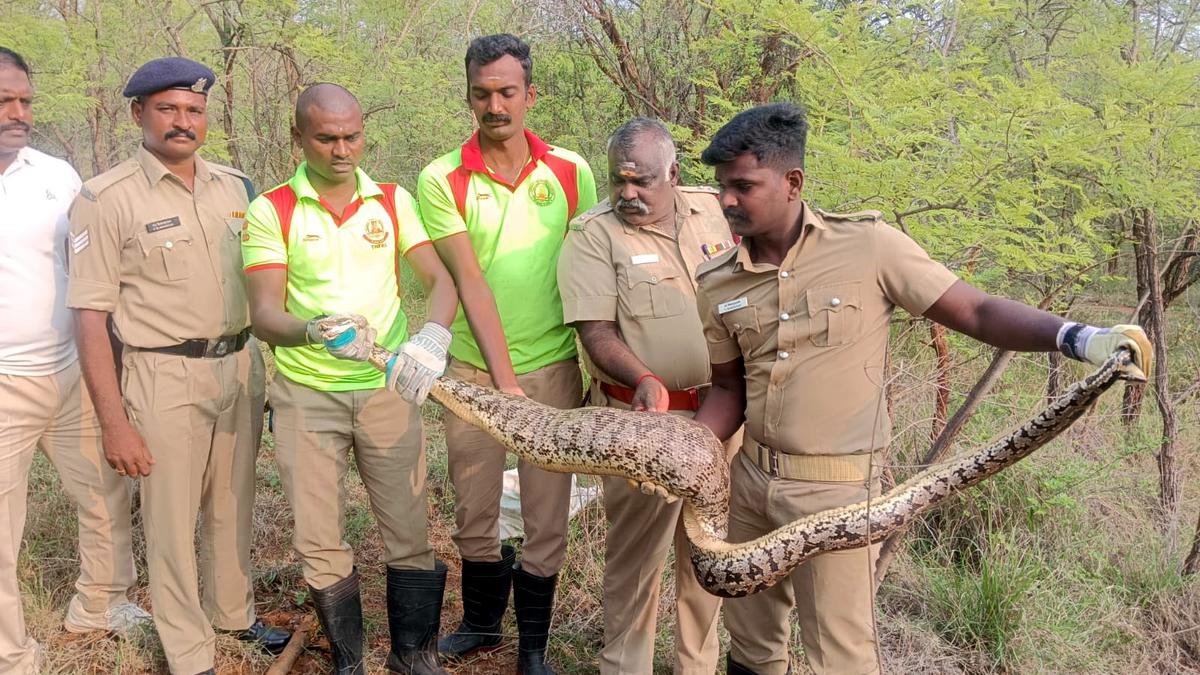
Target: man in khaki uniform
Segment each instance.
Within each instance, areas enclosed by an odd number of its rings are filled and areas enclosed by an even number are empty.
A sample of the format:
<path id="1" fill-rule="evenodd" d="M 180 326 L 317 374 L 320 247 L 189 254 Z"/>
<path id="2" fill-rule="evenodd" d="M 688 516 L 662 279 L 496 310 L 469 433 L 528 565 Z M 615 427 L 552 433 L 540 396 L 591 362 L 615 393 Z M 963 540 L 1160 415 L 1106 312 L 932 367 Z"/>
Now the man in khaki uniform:
<path id="1" fill-rule="evenodd" d="M 1102 329 L 1069 322 L 1039 310 L 978 291 L 929 258 L 915 242 L 882 221 L 878 212 L 838 215 L 815 210 L 801 199 L 806 120 L 803 110 L 791 104 L 773 104 L 744 111 L 719 130 L 701 160 L 716 167 L 723 209 L 733 231 L 744 237 L 737 248 L 706 264 L 700 271 L 698 301 L 712 362 L 713 389 L 695 418 L 725 438 L 745 419 L 745 439 L 731 470 L 730 542 L 746 542 L 803 516 L 860 501 L 879 490 L 878 454 L 889 441 L 890 427 L 882 396 L 889 318 L 897 305 L 996 347 L 1023 351 L 1061 350 L 1075 358 L 1099 364 L 1121 345 L 1134 350 L 1136 365 L 1148 372 L 1153 352 L 1142 330 L 1134 325 Z M 816 673 L 871 673 L 879 671 L 872 617 L 873 566 L 876 547 L 823 554 L 796 568 L 787 582 L 724 605 L 731 639 L 728 673 L 781 675 L 789 670 L 790 610 L 796 607 L 807 661 Z"/>
<path id="2" fill-rule="evenodd" d="M 732 237 L 713 189 L 679 187 L 675 145 L 668 129 L 655 119 L 635 118 L 614 131 L 608 146 L 610 198 L 573 221 L 559 261 L 558 273 L 566 323 L 576 326 L 585 349 L 584 362 L 592 377 L 591 404 L 693 416 L 710 376 L 707 349 L 695 303 L 695 274 L 699 264 L 733 245 Z M 609 523 L 603 589 L 604 647 L 598 658 L 603 675 L 633 675 L 652 672 L 660 580 L 673 541 L 676 547 L 675 577 L 677 586 L 674 673 L 707 674 L 715 672 L 720 648 L 716 628 L 721 601 L 700 587 L 690 563 L 679 501 L 668 503 L 618 478 L 604 477 L 604 506 Z"/>
<path id="3" fill-rule="evenodd" d="M 6 328 L 0 333 L 0 562 L 0 672 L 22 675 L 35 673 L 39 644 L 27 634 L 22 610 L 17 565 L 27 509 L 28 478 L 36 449 L 41 449 L 55 466 L 64 490 L 76 504 L 80 574 L 63 623 L 68 631 L 81 633 L 100 629 L 123 634 L 150 621 L 150 615 L 128 601 L 127 590 L 136 580 L 132 544 L 129 485 L 103 462 L 99 422 L 80 378 L 71 314 L 62 301 L 67 286 L 66 259 L 63 247 L 67 232 L 67 209 L 80 188 L 79 176 L 67 163 L 28 146 L 33 123 L 33 88 L 26 62 L 16 53 L 0 46 L 0 213 L 5 213 L 6 223 L 0 230 L 0 324 Z"/>
<path id="4" fill-rule="evenodd" d="M 83 375 L 100 417 L 106 459 L 120 475 L 140 476 L 150 590 L 156 624 L 172 672 L 182 675 L 213 671 L 214 626 L 280 651 L 289 635 L 255 620 L 249 553 L 257 444 L 255 417 L 261 418 L 262 372 L 251 360 L 262 358 L 248 341 L 248 312 L 239 241 L 248 200 L 249 182 L 240 172 L 202 160 L 194 154 L 206 137 L 206 93 L 216 77 L 203 65 L 178 57 L 149 61 L 136 72 L 125 89 L 135 123 L 143 129 L 143 143 L 135 156 L 85 184 L 71 209 L 71 267 L 67 302 L 76 312 Z M 119 387 L 106 325 L 110 317 L 124 347 Z M 198 514 L 202 512 L 198 573 L 203 577 L 203 598 L 198 585 L 194 536 Z"/>

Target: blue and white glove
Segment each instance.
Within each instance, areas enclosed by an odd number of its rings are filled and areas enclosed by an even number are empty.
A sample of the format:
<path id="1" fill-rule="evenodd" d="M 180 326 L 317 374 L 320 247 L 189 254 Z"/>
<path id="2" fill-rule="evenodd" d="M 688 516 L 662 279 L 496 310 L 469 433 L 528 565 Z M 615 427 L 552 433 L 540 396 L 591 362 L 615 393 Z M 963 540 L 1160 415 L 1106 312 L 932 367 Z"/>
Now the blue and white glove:
<path id="1" fill-rule="evenodd" d="M 328 316 L 319 316 L 309 321 L 306 327 L 309 341 L 313 343 L 320 342 L 330 354 L 338 358 L 357 361 L 366 361 L 370 354 L 377 334 L 377 330 L 370 326 L 363 316 L 355 314 L 336 314 Z"/>
<path id="2" fill-rule="evenodd" d="M 408 342 L 404 343 L 398 353 L 389 361 L 386 376 L 386 386 L 398 393 L 404 400 L 419 406 L 425 401 L 433 385 L 434 380 L 445 372 L 448 362 L 448 350 L 452 337 L 449 330 L 435 322 L 427 322 L 418 333 L 412 336 Z"/>
<path id="3" fill-rule="evenodd" d="M 1108 328 L 1101 328 L 1080 323 L 1066 322 L 1060 329 L 1057 336 L 1057 346 L 1065 356 L 1096 365 L 1100 365 L 1119 348 L 1124 347 L 1131 351 L 1134 366 L 1142 371 L 1143 379 L 1153 374 L 1153 364 L 1154 352 L 1153 347 L 1142 328 L 1135 325 L 1119 325 Z"/>

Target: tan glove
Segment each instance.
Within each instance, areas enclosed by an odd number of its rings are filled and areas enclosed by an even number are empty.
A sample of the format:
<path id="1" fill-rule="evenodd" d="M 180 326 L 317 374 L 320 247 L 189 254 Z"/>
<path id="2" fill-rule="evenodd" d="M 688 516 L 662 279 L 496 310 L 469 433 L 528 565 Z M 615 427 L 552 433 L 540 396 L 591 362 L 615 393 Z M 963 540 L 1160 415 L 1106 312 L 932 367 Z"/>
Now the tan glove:
<path id="1" fill-rule="evenodd" d="M 1110 328 L 1101 328 L 1075 323 L 1066 323 L 1060 330 L 1058 336 L 1058 348 L 1067 356 L 1096 365 L 1103 364 L 1117 349 L 1125 347 L 1131 350 L 1133 365 L 1141 371 L 1143 380 L 1153 374 L 1154 349 L 1143 329 L 1136 325 L 1117 325 Z"/>

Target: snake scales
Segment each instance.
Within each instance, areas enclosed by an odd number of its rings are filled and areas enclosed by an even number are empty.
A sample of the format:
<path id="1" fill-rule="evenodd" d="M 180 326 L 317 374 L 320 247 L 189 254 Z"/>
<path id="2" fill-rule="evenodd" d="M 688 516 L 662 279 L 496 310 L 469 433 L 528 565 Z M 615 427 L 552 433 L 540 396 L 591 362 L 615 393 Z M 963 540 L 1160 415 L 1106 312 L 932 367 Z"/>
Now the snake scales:
<path id="1" fill-rule="evenodd" d="M 1121 348 L 1093 373 L 1076 384 L 1030 421 L 994 444 L 929 468 L 877 498 L 805 517 L 752 541 L 735 544 L 724 541 L 728 519 L 729 471 L 723 446 L 705 427 L 689 419 L 665 413 L 633 412 L 599 407 L 559 410 L 524 398 L 444 377 L 437 380 L 430 394 L 453 413 L 484 430 L 517 456 L 545 470 L 617 476 L 663 488 L 684 500 L 683 515 L 691 549 L 690 555 L 698 580 L 710 593 L 727 598 L 754 594 L 786 578 L 795 566 L 822 552 L 860 547 L 878 542 L 953 493 L 984 480 L 1043 446 L 1072 424 L 1118 379 L 1141 380 L 1128 351 Z M 383 370 L 392 354 L 376 345 L 369 362 Z"/>

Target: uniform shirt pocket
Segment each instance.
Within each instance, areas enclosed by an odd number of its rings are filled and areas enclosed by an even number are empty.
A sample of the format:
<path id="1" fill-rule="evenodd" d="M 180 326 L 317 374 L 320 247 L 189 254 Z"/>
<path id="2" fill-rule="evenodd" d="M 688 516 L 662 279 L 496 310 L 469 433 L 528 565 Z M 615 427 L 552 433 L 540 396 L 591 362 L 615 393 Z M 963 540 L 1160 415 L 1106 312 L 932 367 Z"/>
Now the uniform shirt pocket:
<path id="1" fill-rule="evenodd" d="M 245 228 L 246 218 L 226 218 L 226 223 L 231 237 L 240 240 L 245 232 Z"/>
<path id="2" fill-rule="evenodd" d="M 806 293 L 809 321 L 809 339 L 816 347 L 831 347 L 851 344 L 857 340 L 861 332 L 862 317 L 861 282 L 855 281 L 808 289 Z"/>
<path id="3" fill-rule="evenodd" d="M 191 254 L 192 238 L 190 234 L 177 231 L 173 229 L 152 233 L 145 233 L 137 235 L 137 242 L 143 256 L 141 271 L 146 278 L 157 281 L 169 282 L 185 280 L 191 276 L 189 258 Z"/>
<path id="4" fill-rule="evenodd" d="M 631 316 L 638 318 L 665 318 L 679 315 L 685 310 L 685 300 L 681 292 L 667 281 L 678 277 L 677 272 L 643 265 L 633 265 L 626 267 L 625 281 L 627 289 L 625 297 Z"/>
<path id="5" fill-rule="evenodd" d="M 757 356 L 763 342 L 761 326 L 757 306 L 747 306 L 733 310 L 721 315 L 721 319 L 729 333 L 735 337 L 744 358 L 748 359 Z"/>

